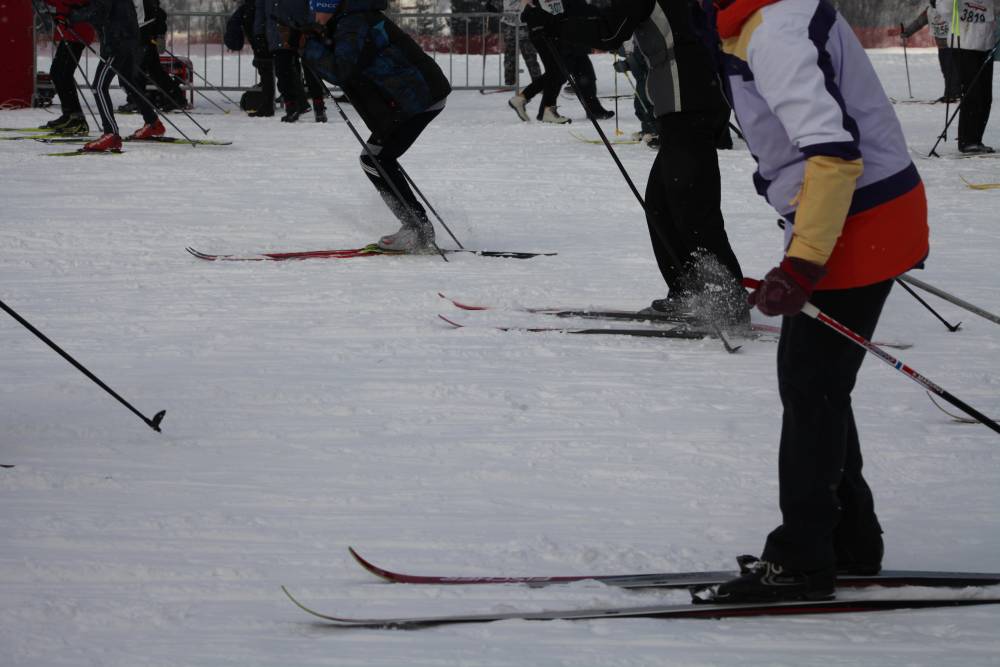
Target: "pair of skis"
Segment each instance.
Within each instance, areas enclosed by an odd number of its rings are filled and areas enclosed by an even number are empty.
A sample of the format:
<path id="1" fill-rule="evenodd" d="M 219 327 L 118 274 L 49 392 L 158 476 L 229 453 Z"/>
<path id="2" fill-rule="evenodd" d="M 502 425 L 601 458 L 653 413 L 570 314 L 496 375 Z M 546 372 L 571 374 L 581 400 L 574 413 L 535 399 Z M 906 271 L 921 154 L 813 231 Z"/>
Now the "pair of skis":
<path id="1" fill-rule="evenodd" d="M 615 335 L 656 338 L 701 339 L 715 335 L 704 322 L 700 323 L 695 317 L 681 318 L 671 315 L 623 310 L 576 309 L 566 308 L 516 308 L 517 312 L 545 315 L 561 318 L 573 318 L 623 322 L 633 322 L 657 325 L 656 329 L 636 329 L 616 327 L 587 328 L 583 327 L 522 327 L 498 326 L 493 328 L 501 331 L 542 332 L 564 333 L 574 335 Z M 749 330 L 742 333 L 741 337 L 752 340 L 776 341 L 781 332 L 778 326 L 760 323 L 750 323 Z M 470 311 L 496 310 L 493 306 L 475 305 L 456 300 L 442 293 L 437 293 L 440 297 L 461 310 Z M 911 343 L 878 341 L 877 345 L 902 349 L 912 347 Z M 439 314 L 440 319 L 454 328 L 466 328 L 464 324 Z"/>
<path id="2" fill-rule="evenodd" d="M 947 598 L 931 596 L 752 603 L 716 603 L 693 596 L 696 603 L 625 607 L 621 606 L 536 612 L 521 611 L 413 617 L 360 618 L 336 616 L 319 612 L 305 605 L 282 586 L 284 592 L 294 604 L 304 611 L 339 627 L 410 629 L 450 624 L 479 623 L 506 620 L 577 620 L 611 618 L 715 618 L 857 612 L 995 604 L 1000 603 L 1000 597 L 989 597 L 964 593 Z M 598 575 L 581 575 L 498 577 L 419 575 L 392 571 L 373 564 L 351 547 L 350 552 L 358 564 L 379 578 L 392 583 L 419 585 L 524 585 L 540 587 L 590 580 L 614 587 L 629 589 L 683 589 L 694 590 L 715 586 L 740 574 L 736 571 L 725 571 Z M 896 587 L 908 586 L 960 588 L 994 586 L 1000 583 L 1000 573 L 983 573 L 887 570 L 873 576 L 841 576 L 837 581 L 838 588 Z"/>

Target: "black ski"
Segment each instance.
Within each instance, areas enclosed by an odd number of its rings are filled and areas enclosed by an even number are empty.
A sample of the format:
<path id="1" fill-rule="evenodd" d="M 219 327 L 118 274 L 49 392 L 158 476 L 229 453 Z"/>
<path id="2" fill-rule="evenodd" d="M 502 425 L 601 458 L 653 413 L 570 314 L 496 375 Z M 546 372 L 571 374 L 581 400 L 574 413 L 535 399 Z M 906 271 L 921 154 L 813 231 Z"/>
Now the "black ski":
<path id="1" fill-rule="evenodd" d="M 870 612 L 877 611 L 999 604 L 1000 598 L 937 598 L 869 599 L 732 604 L 679 604 L 626 607 L 611 607 L 534 612 L 510 611 L 476 614 L 447 615 L 419 617 L 353 618 L 324 614 L 307 607 L 282 586 L 282 590 L 294 604 L 304 611 L 333 625 L 348 628 L 412 629 L 453 624 L 484 623 L 505 620 L 587 620 L 617 618 L 707 618 L 711 619 L 743 617 Z"/>
<path id="2" fill-rule="evenodd" d="M 377 566 L 363 557 L 353 548 L 348 549 L 357 563 L 367 571 L 383 580 L 394 583 L 436 585 L 523 584 L 535 587 L 541 587 L 590 580 L 614 587 L 631 589 L 648 588 L 688 589 L 713 586 L 738 576 L 741 572 L 734 570 L 691 572 L 623 574 L 609 575 L 481 576 L 420 575 L 393 571 Z M 1000 584 L 1000 573 L 989 573 L 905 570 L 883 570 L 877 575 L 868 576 L 852 575 L 842 575 L 837 578 L 838 588 L 861 588 L 873 586 L 897 587 L 903 586 L 948 587 L 988 586 Z"/>

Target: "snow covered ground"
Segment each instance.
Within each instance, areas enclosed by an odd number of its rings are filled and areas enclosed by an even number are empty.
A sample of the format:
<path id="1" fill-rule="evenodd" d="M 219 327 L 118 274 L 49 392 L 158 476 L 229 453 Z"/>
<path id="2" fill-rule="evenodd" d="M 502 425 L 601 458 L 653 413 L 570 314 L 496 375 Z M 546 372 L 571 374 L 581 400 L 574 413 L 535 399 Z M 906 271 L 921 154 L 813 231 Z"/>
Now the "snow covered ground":
<path id="1" fill-rule="evenodd" d="M 557 256 L 521 261 L 457 255 L 275 263 L 208 263 L 187 255 L 185 245 L 214 253 L 360 246 L 397 227 L 359 168 L 357 142 L 334 113 L 328 125 L 217 114 L 197 118 L 229 147 L 128 145 L 124 156 L 62 159 L 43 155 L 54 148 L 28 140 L 0 142 L 0 297 L 148 415 L 167 409 L 162 434 L 154 433 L 11 319 L 0 316 L 0 465 L 0 515 L 0 663 L 23 666 L 568 665 L 1000 665 L 1000 607 L 782 619 L 505 623 L 407 632 L 331 629 L 315 623 L 283 598 L 280 583 L 321 611 L 361 616 L 649 604 L 686 599 L 684 593 L 625 593 L 588 582 L 557 589 L 392 586 L 375 581 L 349 559 L 348 544 L 387 566 L 427 573 L 510 575 L 720 569 L 741 553 L 755 553 L 777 521 L 776 450 L 779 416 L 772 343 L 756 342 L 729 356 L 718 343 L 497 332 L 488 324 L 550 324 L 547 318 L 512 312 L 462 313 L 436 295 L 498 305 L 642 307 L 665 292 L 652 258 L 641 212 L 603 147 L 578 142 L 562 127 L 519 123 L 500 96 L 461 91 L 405 158 L 403 164 L 466 247 L 557 252 Z M 933 407 L 919 387 L 876 359 L 867 360 L 854 398 L 891 568 L 1000 571 L 1000 442 L 984 426 L 955 424 Z M 1000 159 L 917 160 L 931 201 L 932 255 L 921 278 L 993 312 L 1000 312 L 996 259 L 1000 244 L 1000 190 L 969 190 L 963 182 L 1000 183 Z M 891 295 L 877 337 L 913 342 L 900 357 L 940 385 L 993 417 L 1000 416 L 1000 328 L 931 296 L 930 302 L 963 330 L 950 334 L 907 293 Z M 779 258 L 781 238 L 773 212 L 752 192 L 752 159 L 740 145 L 721 156 L 728 233 L 748 275 L 762 276 Z M 902 103 L 896 107 L 911 146 L 926 153 L 943 124 L 943 107 Z M 934 51 L 909 52 L 915 98 L 937 98 L 942 87 Z M 908 98 L 901 51 L 871 53 L 891 97 Z M 619 146 L 619 156 L 641 188 L 654 155 L 643 146 Z M 30 126 L 49 120 L 49 110 L 0 111 L 0 127 Z M 563 100 L 576 132 L 594 134 L 575 101 Z M 610 62 L 599 58 L 602 92 L 611 92 Z M 449 331 L 436 314 L 455 316 L 469 328 Z M 1000 121 L 993 119 L 985 143 L 1000 145 Z M 193 137 L 199 131 L 176 113 L 170 118 Z M 623 104 L 622 130 L 638 128 Z M 138 126 L 135 116 L 121 119 L 124 131 Z"/>

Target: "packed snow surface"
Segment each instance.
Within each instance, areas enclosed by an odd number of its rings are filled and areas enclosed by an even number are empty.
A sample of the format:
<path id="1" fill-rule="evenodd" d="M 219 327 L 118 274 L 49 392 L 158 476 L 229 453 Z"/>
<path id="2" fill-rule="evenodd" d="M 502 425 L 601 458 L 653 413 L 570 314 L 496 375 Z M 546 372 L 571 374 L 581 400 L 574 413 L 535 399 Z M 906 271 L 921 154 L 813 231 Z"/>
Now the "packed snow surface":
<path id="1" fill-rule="evenodd" d="M 686 593 L 627 593 L 587 582 L 559 588 L 402 586 L 378 582 L 349 559 L 348 544 L 387 567 L 429 574 L 491 575 L 604 573 L 728 569 L 738 553 L 757 553 L 778 516 L 776 454 L 780 412 L 772 342 L 748 342 L 733 356 L 717 342 L 499 332 L 493 325 L 546 326 L 562 321 L 515 311 L 521 306 L 640 308 L 664 294 L 641 210 L 603 146 L 579 142 L 567 130 L 596 137 L 575 100 L 560 100 L 572 128 L 518 122 L 502 96 L 460 90 L 401 162 L 466 248 L 559 253 L 525 261 L 460 255 L 211 264 L 184 251 L 186 245 L 217 254 L 356 247 L 398 227 L 358 166 L 359 144 L 334 110 L 327 125 L 221 114 L 200 99 L 197 119 L 229 147 L 127 144 L 124 155 L 57 158 L 44 153 L 74 148 L 23 141 L 0 142 L 0 297 L 146 414 L 168 410 L 158 435 L 9 317 L 0 316 L 0 465 L 0 515 L 0 663 L 12 666 L 98 665 L 105 667 L 551 665 L 1000 665 L 1000 607 L 717 621 L 612 620 L 455 626 L 413 632 L 329 629 L 288 603 L 280 584 L 322 612 L 365 617 L 684 602 Z M 886 568 L 1000 571 L 1000 439 L 984 426 L 956 423 L 933 407 L 921 387 L 870 357 L 853 398 L 869 475 L 886 535 Z M 920 278 L 992 312 L 999 312 L 1000 190 L 971 190 L 962 182 L 1000 183 L 1000 158 L 916 160 L 929 196 L 933 251 Z M 927 301 L 963 329 L 951 334 L 911 296 L 897 288 L 890 297 L 876 337 L 915 344 L 897 355 L 931 380 L 991 416 L 1000 417 L 1000 327 L 932 296 Z M 781 238 L 772 210 L 753 192 L 753 159 L 740 143 L 720 156 L 727 230 L 747 275 L 760 277 L 780 258 Z M 925 155 L 944 124 L 943 105 L 899 104 L 897 110 L 914 153 Z M 943 89 L 934 51 L 909 51 L 914 98 L 935 99 Z M 903 53 L 871 52 L 889 96 L 908 100 Z M 641 144 L 615 147 L 641 191 L 654 154 Z M 53 118 L 52 110 L 0 111 L 0 126 L 29 127 Z M 437 293 L 501 308 L 478 313 L 457 311 Z M 602 93 L 612 93 L 610 57 L 598 57 Z M 618 108 L 622 132 L 638 130 L 627 99 Z M 183 115 L 169 115 L 187 135 L 203 136 Z M 1000 145 L 1000 124 L 993 119 L 985 143 Z M 468 325 L 454 331 L 436 318 L 440 312 Z M 955 154 L 954 127 L 941 152 Z M 439 224 L 438 243 L 455 247 Z M 141 121 L 120 116 L 124 132 Z"/>

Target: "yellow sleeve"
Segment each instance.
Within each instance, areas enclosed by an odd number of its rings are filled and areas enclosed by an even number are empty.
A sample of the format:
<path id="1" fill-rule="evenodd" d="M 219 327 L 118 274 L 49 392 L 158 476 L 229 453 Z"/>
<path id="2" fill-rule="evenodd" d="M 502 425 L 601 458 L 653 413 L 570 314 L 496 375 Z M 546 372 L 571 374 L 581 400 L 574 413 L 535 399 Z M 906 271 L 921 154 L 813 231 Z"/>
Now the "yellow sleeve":
<path id="1" fill-rule="evenodd" d="M 819 155 L 806 159 L 803 185 L 796 199 L 797 204 L 792 239 L 786 252 L 786 256 L 797 257 L 824 266 L 830 256 L 843 229 L 855 189 L 856 182 L 863 172 L 862 159 L 850 161 L 835 157 Z"/>

